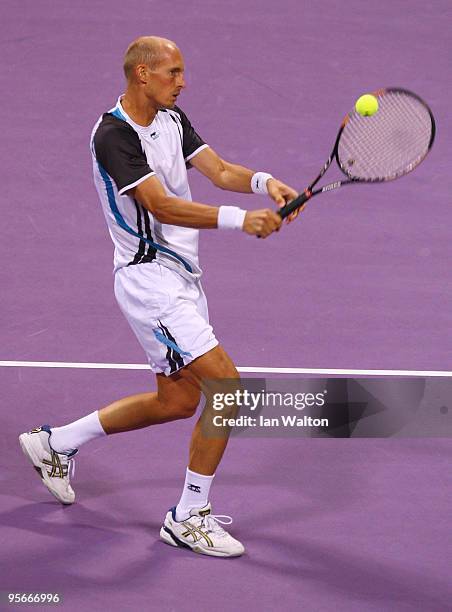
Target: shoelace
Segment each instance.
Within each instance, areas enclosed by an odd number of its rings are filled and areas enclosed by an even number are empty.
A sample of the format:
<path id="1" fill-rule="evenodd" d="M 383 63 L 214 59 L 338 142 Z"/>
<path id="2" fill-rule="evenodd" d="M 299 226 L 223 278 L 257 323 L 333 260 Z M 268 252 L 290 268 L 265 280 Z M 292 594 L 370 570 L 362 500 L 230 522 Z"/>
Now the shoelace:
<path id="1" fill-rule="evenodd" d="M 228 534 L 220 525 L 220 523 L 226 525 L 232 524 L 233 520 L 231 516 L 225 515 L 214 515 L 210 514 L 202 518 L 201 524 L 207 529 L 207 532 L 211 532 L 221 536 Z M 227 520 L 221 520 L 225 518 Z"/>

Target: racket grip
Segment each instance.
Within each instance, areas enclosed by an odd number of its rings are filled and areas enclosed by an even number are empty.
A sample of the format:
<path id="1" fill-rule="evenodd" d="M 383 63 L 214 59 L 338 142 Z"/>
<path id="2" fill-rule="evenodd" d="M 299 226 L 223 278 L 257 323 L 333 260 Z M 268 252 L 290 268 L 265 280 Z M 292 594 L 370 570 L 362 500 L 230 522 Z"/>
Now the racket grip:
<path id="1" fill-rule="evenodd" d="M 296 198 L 278 210 L 278 214 L 284 219 L 304 204 L 312 196 L 311 192 L 303 192 Z"/>

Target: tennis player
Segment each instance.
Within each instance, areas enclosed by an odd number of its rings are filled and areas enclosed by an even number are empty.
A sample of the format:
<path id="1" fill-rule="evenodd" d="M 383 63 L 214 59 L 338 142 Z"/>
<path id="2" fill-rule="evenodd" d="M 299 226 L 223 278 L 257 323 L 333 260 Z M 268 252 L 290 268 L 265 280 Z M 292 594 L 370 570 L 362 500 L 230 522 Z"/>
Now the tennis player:
<path id="1" fill-rule="evenodd" d="M 234 230 L 265 238 L 280 228 L 281 219 L 272 208 L 248 211 L 235 206 L 215 206 L 192 202 L 186 169 L 193 166 L 220 188 L 234 192 L 268 194 L 279 207 L 296 197 L 297 192 L 265 172 L 257 172 L 223 160 L 197 133 L 184 113 L 176 104 L 184 86 L 184 59 L 175 43 L 158 37 L 140 37 L 127 48 L 124 61 L 127 88 L 114 107 L 100 117 L 93 130 L 91 144 L 95 183 L 114 245 L 115 294 L 120 307 L 143 348 L 157 380 L 157 391 L 127 397 L 67 425 L 59 427 L 42 426 L 20 436 L 21 447 L 42 477 L 43 483 L 60 502 L 71 505 L 76 498 L 69 480 L 75 454 L 84 443 L 99 437 L 193 416 L 200 401 L 202 380 L 207 379 L 239 379 L 239 374 L 231 359 L 220 345 L 209 322 L 207 303 L 200 282 L 201 272 L 198 259 L 198 235 L 200 229 Z M 226 557 L 242 555 L 244 546 L 221 527 L 221 517 L 212 514 L 209 499 L 210 488 L 227 443 L 227 437 L 215 438 L 204 437 L 199 419 L 192 433 L 187 470 L 180 500 L 166 515 L 159 535 L 166 543 L 209 555 Z"/>

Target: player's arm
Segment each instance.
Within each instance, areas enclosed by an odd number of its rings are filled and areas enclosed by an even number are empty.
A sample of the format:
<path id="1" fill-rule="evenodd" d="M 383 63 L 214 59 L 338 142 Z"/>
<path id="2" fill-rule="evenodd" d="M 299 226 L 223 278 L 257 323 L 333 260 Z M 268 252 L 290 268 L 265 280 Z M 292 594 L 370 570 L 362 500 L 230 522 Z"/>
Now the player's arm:
<path id="1" fill-rule="evenodd" d="M 229 163 L 223 159 L 211 148 L 207 147 L 202 150 L 194 157 L 190 161 L 191 165 L 194 167 L 210 180 L 213 184 L 221 189 L 237 192 L 246 193 L 252 193 L 251 180 L 254 173 L 253 171 L 241 165 Z"/>
<path id="2" fill-rule="evenodd" d="M 238 215 L 240 220 L 237 225 L 237 229 L 242 229 L 248 234 L 266 237 L 278 228 L 281 223 L 280 217 L 270 209 L 243 212 L 242 216 L 239 215 L 240 208 L 232 207 L 217 207 L 190 201 L 167 195 L 163 186 L 156 176 L 151 176 L 127 192 L 139 201 L 145 208 L 149 210 L 160 223 L 200 229 L 211 229 L 219 227 L 227 227 L 228 220 L 232 219 L 231 229 L 233 227 L 234 213 Z"/>
<path id="3" fill-rule="evenodd" d="M 228 162 L 220 157 L 212 148 L 208 147 L 203 149 L 194 157 L 190 161 L 191 165 L 212 181 L 214 185 L 222 189 L 236 192 L 247 193 L 253 193 L 253 178 L 256 174 L 254 171 L 240 165 Z M 261 186 L 257 193 L 267 193 L 280 207 L 296 198 L 298 194 L 297 191 L 277 179 L 273 177 L 266 178 L 264 173 L 258 173 L 263 174 L 266 184 Z"/>
<path id="4" fill-rule="evenodd" d="M 218 208 L 216 207 L 189 201 L 176 197 L 168 196 L 161 182 L 156 176 L 152 176 L 127 193 L 135 198 L 146 208 L 150 211 L 157 220 L 161 223 L 201 229 L 209 229 L 217 227 L 218 215 Z"/>

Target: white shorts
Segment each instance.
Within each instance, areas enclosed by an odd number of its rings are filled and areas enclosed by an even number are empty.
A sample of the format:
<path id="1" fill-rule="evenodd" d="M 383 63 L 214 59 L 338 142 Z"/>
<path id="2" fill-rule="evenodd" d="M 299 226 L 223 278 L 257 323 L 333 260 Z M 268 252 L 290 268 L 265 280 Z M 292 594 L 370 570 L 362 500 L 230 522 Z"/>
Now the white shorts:
<path id="1" fill-rule="evenodd" d="M 167 377 L 219 344 L 209 323 L 207 301 L 199 281 L 188 281 L 177 273 L 157 263 L 150 263 L 121 268 L 116 272 L 114 285 L 115 295 L 119 305 L 145 352 L 152 371 L 156 373 L 164 373 Z"/>

